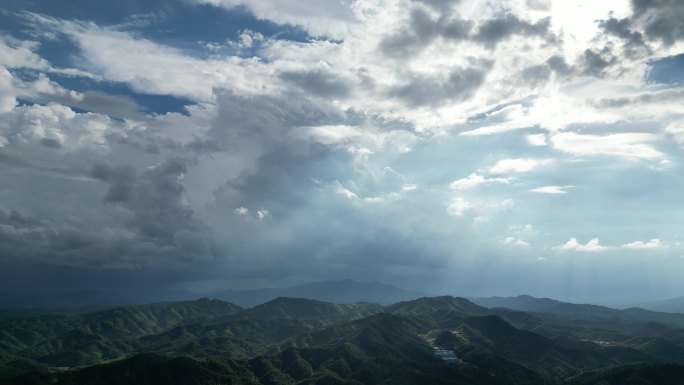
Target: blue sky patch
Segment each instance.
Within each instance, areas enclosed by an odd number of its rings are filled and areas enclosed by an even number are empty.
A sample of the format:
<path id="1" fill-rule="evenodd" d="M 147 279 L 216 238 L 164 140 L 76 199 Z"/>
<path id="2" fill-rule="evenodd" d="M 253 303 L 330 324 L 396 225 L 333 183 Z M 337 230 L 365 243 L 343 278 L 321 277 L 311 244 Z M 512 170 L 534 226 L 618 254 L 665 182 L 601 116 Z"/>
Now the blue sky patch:
<path id="1" fill-rule="evenodd" d="M 684 54 L 680 54 L 678 55 L 672 56 L 656 60 L 651 62 L 649 70 L 646 76 L 648 82 L 676 86 L 681 86 L 684 82 Z"/>

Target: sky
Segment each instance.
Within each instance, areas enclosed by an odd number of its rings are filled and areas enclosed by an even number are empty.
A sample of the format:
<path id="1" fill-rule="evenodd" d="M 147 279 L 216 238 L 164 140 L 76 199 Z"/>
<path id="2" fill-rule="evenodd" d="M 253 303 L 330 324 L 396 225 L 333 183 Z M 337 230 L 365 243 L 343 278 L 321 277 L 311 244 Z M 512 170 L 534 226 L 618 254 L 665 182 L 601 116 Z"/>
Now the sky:
<path id="1" fill-rule="evenodd" d="M 380 281 L 415 290 L 466 296 L 529 294 L 575 301 L 625 302 L 684 296 L 684 108 L 684 3 L 678 0 L 487 0 L 141 0 L 103 1 L 0 0 L 0 291 L 52 290 L 98 290 L 128 292 L 147 290 L 213 290 L 287 286 L 329 279 Z"/>

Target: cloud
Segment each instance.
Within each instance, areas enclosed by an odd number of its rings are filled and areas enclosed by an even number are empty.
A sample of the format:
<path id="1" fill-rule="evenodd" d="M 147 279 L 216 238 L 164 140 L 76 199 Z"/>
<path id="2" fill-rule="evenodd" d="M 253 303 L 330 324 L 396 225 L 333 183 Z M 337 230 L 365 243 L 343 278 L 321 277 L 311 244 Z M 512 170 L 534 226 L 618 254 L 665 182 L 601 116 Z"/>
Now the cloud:
<path id="1" fill-rule="evenodd" d="M 601 245 L 598 238 L 594 238 L 589 241 L 585 244 L 579 243 L 577 239 L 573 237 L 565 244 L 554 247 L 554 249 L 561 251 L 567 251 L 590 252 L 599 252 L 606 251 L 610 247 Z"/>
<path id="2" fill-rule="evenodd" d="M 456 11 L 450 9 L 450 4 L 444 2 L 441 8 L 432 8 L 439 11 L 436 18 L 427 10 L 420 8 L 413 8 L 404 27 L 392 35 L 385 37 L 380 44 L 381 50 L 387 55 L 391 56 L 404 57 L 421 51 L 437 38 L 441 38 L 447 41 L 455 41 L 472 40 L 493 49 L 498 43 L 515 35 L 549 37 L 549 19 L 544 19 L 533 23 L 520 19 L 516 15 L 509 13 L 498 14 L 491 18 L 483 21 L 474 28 L 476 23 L 471 20 L 462 19 Z"/>
<path id="3" fill-rule="evenodd" d="M 494 46 L 501 41 L 514 35 L 548 37 L 550 19 L 542 19 L 533 24 L 523 20 L 512 14 L 508 13 L 498 18 L 494 19 L 488 20 L 478 26 L 477 32 L 474 36 L 474 40 L 482 42 L 488 46 Z"/>
<path id="4" fill-rule="evenodd" d="M 665 129 L 665 132 L 671 135 L 680 145 L 684 145 L 684 122 L 682 121 L 671 122 Z"/>
<path id="5" fill-rule="evenodd" d="M 252 48 L 260 42 L 264 41 L 265 38 L 263 34 L 247 29 L 245 29 L 240 33 L 238 42 L 230 42 L 240 50 L 245 49 Z"/>
<path id="6" fill-rule="evenodd" d="M 546 135 L 542 134 L 531 134 L 526 136 L 527 143 L 532 146 L 545 146 L 548 144 L 546 139 Z"/>
<path id="7" fill-rule="evenodd" d="M 601 245 L 598 238 L 593 238 L 585 244 L 581 244 L 577 239 L 573 237 L 565 244 L 554 247 L 555 250 L 564 251 L 591 252 L 600 252 L 617 249 L 619 247 Z M 666 246 L 658 239 L 652 239 L 647 242 L 639 241 L 623 244 L 619 248 L 631 250 L 649 250 L 660 249 Z"/>
<path id="8" fill-rule="evenodd" d="M 541 166 L 551 163 L 553 161 L 549 159 L 518 158 L 516 159 L 504 159 L 500 160 L 494 165 L 489 168 L 488 171 L 493 174 L 522 173 L 529 172 Z"/>
<path id="9" fill-rule="evenodd" d="M 437 105 L 445 104 L 455 100 L 462 100 L 472 96 L 483 83 L 490 63 L 483 63 L 477 67 L 461 68 L 452 69 L 445 77 L 430 77 L 422 75 L 413 75 L 407 83 L 392 88 L 388 94 L 393 97 L 400 99 L 412 106 Z"/>
<path id="10" fill-rule="evenodd" d="M 577 156 L 590 156 L 603 155 L 614 156 L 631 159 L 656 159 L 664 157 L 664 154 L 653 147 L 650 143 L 658 139 L 655 135 L 647 133 L 623 133 L 600 135 L 581 134 L 568 132 L 564 132 L 551 136 L 551 142 L 553 147 L 558 150 L 564 152 Z"/>
<path id="11" fill-rule="evenodd" d="M 269 210 L 265 209 L 261 208 L 263 209 L 257 210 L 257 217 L 260 221 L 263 220 L 264 220 L 270 216 L 270 214 Z"/>
<path id="12" fill-rule="evenodd" d="M 141 235 L 166 243 L 173 243 L 175 235 L 186 230 L 194 231 L 203 226 L 194 216 L 192 209 L 185 202 L 185 187 L 182 182 L 183 176 L 187 173 L 188 161 L 183 159 L 169 159 L 161 163 L 146 169 L 143 173 L 139 173 L 130 166 L 122 166 L 114 167 L 104 164 L 95 165 L 92 170 L 92 176 L 96 179 L 108 184 L 109 188 L 104 199 L 104 203 L 117 205 L 131 212 L 132 217 L 129 221 L 129 225 L 139 230 Z"/>
<path id="13" fill-rule="evenodd" d="M 351 87 L 347 82 L 328 70 L 317 69 L 315 70 L 291 71 L 283 72 L 279 77 L 298 86 L 304 91 L 314 95 L 329 98 L 343 98 L 347 96 L 351 93 Z"/>
<path id="14" fill-rule="evenodd" d="M 346 277 L 438 283 L 453 292 L 455 281 L 472 291 L 474 277 L 529 276 L 520 256 L 543 254 L 543 237 L 584 233 L 588 217 L 605 238 L 624 235 L 643 213 L 659 216 L 654 232 L 676 232 L 679 216 L 673 191 L 680 191 L 680 150 L 670 139 L 680 140 L 682 91 L 675 85 L 650 84 L 653 78 L 644 75 L 653 59 L 677 54 L 678 45 L 645 28 L 649 21 L 631 13 L 627 3 L 587 1 L 564 2 L 528 1 L 481 3 L 472 1 L 294 2 L 210 0 L 245 20 L 232 31 L 217 30 L 199 43 L 173 27 L 160 34 L 160 28 L 59 19 L 53 15 L 21 14 L 24 31 L 9 31 L 36 41 L 20 41 L 3 34 L 0 59 L 0 180 L 0 256 L 5 260 L 75 266 L 126 267 L 175 266 L 181 279 L 206 279 L 210 274 L 241 278 L 308 280 Z M 152 96 L 156 100 L 190 100 L 183 113 L 148 113 L 135 102 Z M 572 240 L 557 250 L 594 251 L 624 248 Z M 534 274 L 562 283 L 565 274 L 551 258 Z M 529 193 L 564 194 L 571 190 L 564 180 L 581 187 L 581 193 L 548 199 Z M 507 282 L 502 290 L 519 291 L 528 286 Z M 240 7 L 271 23 L 260 22 L 234 7 Z M 608 261 L 591 261 L 593 269 L 607 268 Z M 184 16 L 184 27 L 203 29 Z M 50 53 L 55 45 L 66 48 L 61 55 Z M 649 6 L 644 13 L 664 18 Z M 57 69 L 51 61 L 76 68 Z M 624 199 L 629 210 L 615 209 Z M 187 6 L 187 13 L 208 8 Z"/>
<path id="15" fill-rule="evenodd" d="M 130 33 L 89 23 L 83 23 L 61 20 L 34 14 L 27 14 L 31 22 L 43 28 L 54 30 L 67 36 L 79 47 L 84 62 L 80 65 L 110 81 L 126 83 L 135 90 L 142 93 L 162 95 L 170 95 L 204 101 L 212 99 L 212 88 L 223 83 L 230 83 L 233 89 L 243 89 L 240 84 L 246 85 L 244 79 L 253 79 L 258 72 L 254 71 L 259 65 L 258 61 L 237 58 L 215 59 L 201 59 L 186 55 L 179 49 L 136 36 Z"/>
<path id="16" fill-rule="evenodd" d="M 535 188 L 530 190 L 531 192 L 547 194 L 567 194 L 567 189 L 574 187 L 575 186 L 543 186 L 541 187 Z"/>
<path id="17" fill-rule="evenodd" d="M 454 181 L 448 186 L 452 189 L 457 190 L 467 190 L 481 185 L 498 183 L 501 184 L 507 184 L 511 181 L 506 178 L 487 178 L 475 173 L 471 173 L 468 177 Z"/>
<path id="18" fill-rule="evenodd" d="M 601 29 L 607 34 L 618 37 L 624 40 L 626 45 L 630 49 L 638 49 L 646 45 L 644 39 L 642 32 L 631 30 L 630 21 L 627 19 L 617 19 L 613 17 L 601 21 L 600 24 Z"/>
<path id="19" fill-rule="evenodd" d="M 353 10 L 346 1 L 332 0 L 284 0 L 193 0 L 199 3 L 212 4 L 230 9 L 240 6 L 247 7 L 257 18 L 268 20 L 280 24 L 288 24 L 301 27 L 311 34 L 318 36 L 326 35 L 341 38 L 349 29 L 348 23 L 353 23 L 355 19 Z"/>
<path id="20" fill-rule="evenodd" d="M 528 242 L 518 239 L 514 237 L 507 237 L 503 242 L 504 244 L 509 245 L 513 245 L 519 247 L 527 248 L 531 246 Z"/>
<path id="21" fill-rule="evenodd" d="M 0 35 L 0 65 L 9 68 L 20 68 L 43 69 L 49 68 L 49 63 L 44 59 L 35 53 L 33 51 L 37 48 L 38 44 L 34 42 L 17 40 L 4 35 Z"/>
<path id="22" fill-rule="evenodd" d="M 121 95 L 112 95 L 98 91 L 87 91 L 79 92 L 67 89 L 51 79 L 41 72 L 36 79 L 29 81 L 22 81 L 12 77 L 14 88 L 12 93 L 17 97 L 40 104 L 56 104 L 102 114 L 114 118 L 143 118 L 142 108 L 132 97 Z"/>
<path id="23" fill-rule="evenodd" d="M 467 38 L 473 25 L 472 21 L 460 19 L 457 13 L 451 12 L 447 9 L 441 10 L 443 11 L 438 18 L 432 17 L 426 10 L 419 8 L 415 8 L 411 12 L 407 23 L 401 25 L 403 27 L 393 34 L 383 38 L 380 43 L 380 48 L 383 53 L 391 57 L 405 57 L 414 55 L 427 47 L 432 41 L 438 37 L 450 40 L 461 40 Z"/>
<path id="24" fill-rule="evenodd" d="M 447 208 L 447 212 L 451 215 L 458 216 L 464 216 L 466 213 L 474 208 L 473 204 L 459 197 L 455 197 L 449 204 Z"/>
<path id="25" fill-rule="evenodd" d="M 522 129 L 528 126 L 533 126 L 535 123 L 528 118 L 529 109 L 520 104 L 513 104 L 499 109 L 486 115 L 486 120 L 482 126 L 478 128 L 462 132 L 458 135 L 463 136 L 478 136 L 498 134 Z M 491 122 L 495 124 L 485 124 Z"/>
<path id="26" fill-rule="evenodd" d="M 0 113 L 10 112 L 13 110 L 17 103 L 12 83 L 13 79 L 11 73 L 4 68 L 0 68 Z"/>
<path id="27" fill-rule="evenodd" d="M 651 41 L 659 42 L 666 46 L 671 46 L 684 37 L 684 28 L 678 16 L 684 11 L 684 6 L 680 1 L 674 0 L 648 1 L 644 0 L 633 0 L 631 3 L 633 11 L 633 15 L 626 18 L 618 18 L 612 17 L 602 22 L 601 27 L 608 33 L 612 34 L 625 40 L 632 45 L 638 45 L 643 44 L 645 39 Z"/>
<path id="28" fill-rule="evenodd" d="M 102 153 L 109 151 L 107 135 L 126 130 L 126 125 L 113 121 L 107 116 L 96 114 L 78 114 L 68 107 L 54 103 L 43 105 L 29 105 L 19 106 L 4 114 L 0 115 L 0 136 L 4 137 L 10 143 L 20 146 L 28 146 L 32 144 L 44 144 L 48 143 L 54 148 L 59 148 L 66 152 L 77 152 L 85 149 Z"/>
<path id="29" fill-rule="evenodd" d="M 348 199 L 358 200 L 359 198 L 357 194 L 349 190 L 343 186 L 338 182 L 336 192 L 341 195 Z"/>
<path id="30" fill-rule="evenodd" d="M 603 76 L 604 72 L 616 62 L 617 58 L 613 56 L 611 50 L 607 47 L 605 47 L 599 51 L 595 51 L 590 49 L 586 49 L 582 58 L 582 71 L 586 74 L 598 77 Z"/>
<path id="31" fill-rule="evenodd" d="M 627 249 L 637 250 L 652 249 L 658 249 L 664 247 L 663 243 L 658 239 L 654 238 L 647 242 L 639 241 L 632 242 L 630 243 L 624 244 L 620 247 Z"/>
<path id="32" fill-rule="evenodd" d="M 40 43 L 36 41 L 16 39 L 10 35 L 1 34 L 0 37 L 0 67 L 5 67 L 11 69 L 27 69 L 43 71 L 47 73 L 58 74 L 64 76 L 86 78 L 92 80 L 103 80 L 100 76 L 75 68 L 61 68 L 51 65 L 49 61 L 40 56 L 37 52 L 40 48 Z"/>

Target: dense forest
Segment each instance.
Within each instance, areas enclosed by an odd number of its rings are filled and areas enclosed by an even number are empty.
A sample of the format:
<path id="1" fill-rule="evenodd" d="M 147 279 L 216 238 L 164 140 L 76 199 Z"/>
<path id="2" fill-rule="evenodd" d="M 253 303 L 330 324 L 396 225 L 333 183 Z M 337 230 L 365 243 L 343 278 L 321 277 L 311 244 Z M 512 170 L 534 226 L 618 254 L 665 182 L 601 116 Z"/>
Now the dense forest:
<path id="1" fill-rule="evenodd" d="M 228 302 L 209 299 L 122 307 L 87 313 L 54 312 L 34 314 L 7 311 L 0 319 L 0 384 L 208 384 L 609 384 L 684 384 L 684 314 L 674 314 L 635 309 L 619 310 L 591 305 L 580 305 L 527 297 L 474 300 L 492 307 L 484 307 L 462 297 L 426 297 L 385 306 L 373 303 L 337 304 L 310 299 L 278 298 L 251 308 L 243 308 Z"/>

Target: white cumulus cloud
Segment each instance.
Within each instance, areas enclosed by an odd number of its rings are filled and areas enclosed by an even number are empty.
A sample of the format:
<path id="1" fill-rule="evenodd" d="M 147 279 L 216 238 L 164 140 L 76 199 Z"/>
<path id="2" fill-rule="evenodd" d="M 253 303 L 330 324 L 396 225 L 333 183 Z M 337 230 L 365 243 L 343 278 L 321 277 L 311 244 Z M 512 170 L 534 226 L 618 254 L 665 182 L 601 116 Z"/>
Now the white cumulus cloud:
<path id="1" fill-rule="evenodd" d="M 457 180 L 451 183 L 449 187 L 455 190 L 466 190 L 471 189 L 478 186 L 486 184 L 507 184 L 511 181 L 507 178 L 487 178 L 480 175 L 476 173 L 471 173 L 468 177 Z"/>
<path id="2" fill-rule="evenodd" d="M 604 246 L 600 244 L 599 238 L 596 237 L 590 240 L 585 244 L 580 243 L 575 237 L 572 237 L 564 244 L 554 247 L 554 249 L 564 251 L 594 252 L 601 252 L 609 249 L 609 246 Z"/>
<path id="3" fill-rule="evenodd" d="M 652 249 L 656 249 L 664 247 L 663 243 L 658 239 L 653 238 L 649 241 L 645 242 L 641 241 L 637 241 L 621 245 L 623 248 L 635 250 Z"/>

